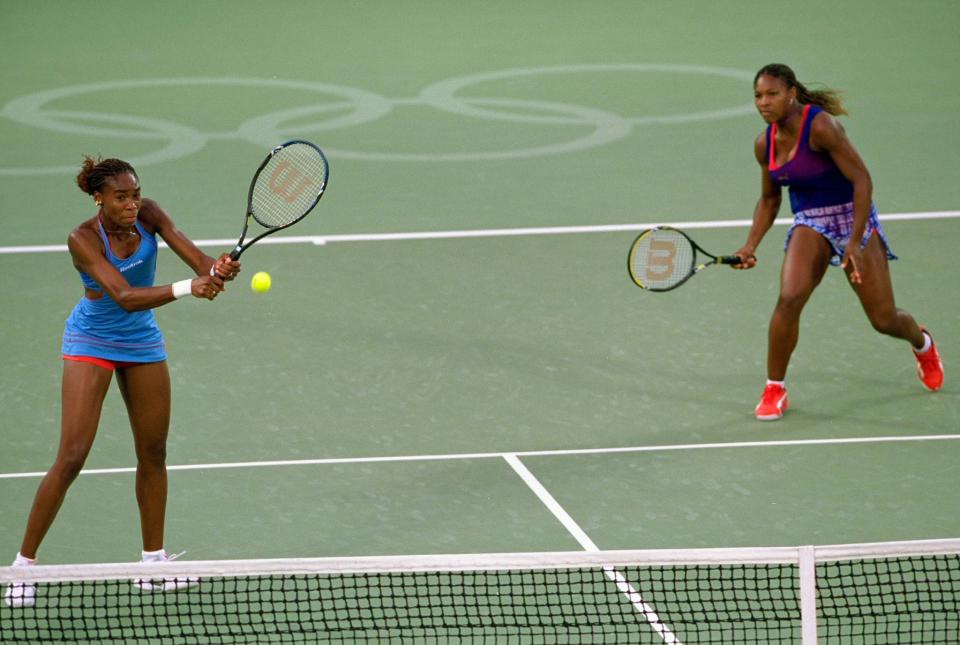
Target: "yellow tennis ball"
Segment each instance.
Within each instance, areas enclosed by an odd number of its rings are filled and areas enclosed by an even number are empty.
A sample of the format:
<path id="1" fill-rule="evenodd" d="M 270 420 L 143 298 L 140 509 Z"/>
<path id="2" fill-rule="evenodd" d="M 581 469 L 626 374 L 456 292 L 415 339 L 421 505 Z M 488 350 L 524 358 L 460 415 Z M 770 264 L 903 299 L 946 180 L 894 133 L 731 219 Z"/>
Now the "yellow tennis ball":
<path id="1" fill-rule="evenodd" d="M 266 272 L 256 272 L 251 279 L 251 288 L 254 292 L 261 293 L 269 291 L 272 283 L 270 275 Z"/>

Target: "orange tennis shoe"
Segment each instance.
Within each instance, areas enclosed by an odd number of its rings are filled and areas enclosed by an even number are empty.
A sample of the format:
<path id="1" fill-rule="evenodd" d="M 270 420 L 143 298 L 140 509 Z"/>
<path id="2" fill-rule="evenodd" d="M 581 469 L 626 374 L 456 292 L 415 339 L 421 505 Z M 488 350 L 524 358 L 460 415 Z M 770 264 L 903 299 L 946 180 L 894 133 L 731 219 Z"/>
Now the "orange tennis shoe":
<path id="1" fill-rule="evenodd" d="M 760 403 L 755 407 L 755 415 L 758 420 L 768 421 L 780 419 L 789 406 L 787 392 L 785 388 L 776 384 L 767 384 L 763 392 Z"/>
<path id="2" fill-rule="evenodd" d="M 924 387 L 930 391 L 937 391 L 942 387 L 944 378 L 944 372 L 941 358 L 932 337 L 926 329 L 921 326 L 921 330 L 930 338 L 931 344 L 928 350 L 921 354 L 917 353 L 914 349 L 914 354 L 917 361 L 917 369 L 918 375 Z"/>

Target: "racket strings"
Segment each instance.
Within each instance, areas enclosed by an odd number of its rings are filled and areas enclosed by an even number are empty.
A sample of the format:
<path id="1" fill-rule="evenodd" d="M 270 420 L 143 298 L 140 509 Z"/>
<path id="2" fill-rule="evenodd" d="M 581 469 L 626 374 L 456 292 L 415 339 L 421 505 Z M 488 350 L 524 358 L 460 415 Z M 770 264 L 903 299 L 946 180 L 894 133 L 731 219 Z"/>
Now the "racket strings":
<path id="1" fill-rule="evenodd" d="M 251 212 L 257 222 L 268 228 L 279 228 L 293 223 L 311 210 L 324 190 L 328 173 L 327 161 L 320 152 L 310 145 L 295 143 L 284 147 L 272 155 L 257 177 L 251 196 Z"/>
<path id="2" fill-rule="evenodd" d="M 683 235 L 676 231 L 668 229 L 654 229 L 639 239 L 635 243 L 631 257 L 631 272 L 634 279 L 647 288 L 657 290 L 668 289 L 684 281 L 692 271 L 695 259 L 695 250 L 689 240 Z"/>

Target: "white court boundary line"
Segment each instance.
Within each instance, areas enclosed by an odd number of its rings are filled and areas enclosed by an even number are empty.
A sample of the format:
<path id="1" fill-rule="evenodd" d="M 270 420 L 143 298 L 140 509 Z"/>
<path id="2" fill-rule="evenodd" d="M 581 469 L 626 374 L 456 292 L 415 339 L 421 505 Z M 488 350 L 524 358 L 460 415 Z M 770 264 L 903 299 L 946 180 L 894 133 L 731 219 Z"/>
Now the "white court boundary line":
<path id="1" fill-rule="evenodd" d="M 341 242 L 367 242 L 504 237 L 567 234 L 581 234 L 635 231 L 666 224 L 683 229 L 709 229 L 749 227 L 753 221 L 748 219 L 674 222 L 669 221 L 624 224 L 572 226 L 458 230 L 387 233 L 265 237 L 257 244 L 312 244 L 318 246 Z M 906 213 L 880 215 L 880 221 L 909 221 L 951 219 L 960 218 L 960 210 Z M 65 244 L 50 245 L 0 246 L 0 254 L 24 254 L 68 251 Z M 194 240 L 197 246 L 233 246 L 236 242 L 235 238 Z M 773 223 L 780 226 L 792 224 L 792 218 L 779 218 Z M 160 247 L 167 248 L 162 241 Z"/>
<path id="2" fill-rule="evenodd" d="M 694 444 L 676 444 L 645 446 L 494 452 L 406 455 L 370 457 L 355 457 L 257 461 L 167 465 L 167 471 L 177 471 L 299 466 L 404 462 L 421 461 L 448 461 L 478 459 L 504 459 L 509 455 L 517 457 L 546 457 L 699 450 L 861 444 L 937 441 L 960 441 L 960 434 L 865 437 L 737 442 L 725 442 Z M 136 467 L 84 469 L 80 475 L 98 475 L 135 473 Z M 0 473 L 0 479 L 30 478 L 43 477 L 46 471 Z"/>

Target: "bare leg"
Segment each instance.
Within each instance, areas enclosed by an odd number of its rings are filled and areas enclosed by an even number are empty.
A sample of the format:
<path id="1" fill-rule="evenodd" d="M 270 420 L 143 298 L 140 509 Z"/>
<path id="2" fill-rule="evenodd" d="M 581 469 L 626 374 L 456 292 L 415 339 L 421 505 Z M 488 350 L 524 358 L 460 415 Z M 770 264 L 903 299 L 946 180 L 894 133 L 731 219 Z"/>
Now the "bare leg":
<path id="1" fill-rule="evenodd" d="M 800 314 L 813 291 L 822 279 L 829 265 L 831 250 L 826 240 L 817 232 L 807 227 L 799 226 L 793 232 L 786 254 L 781 272 L 780 295 L 771 319 L 768 334 L 767 378 L 778 382 L 784 380 L 790 358 L 798 342 Z"/>
<path id="2" fill-rule="evenodd" d="M 909 313 L 896 307 L 886 252 L 878 235 L 873 235 L 864 249 L 862 257 L 861 283 L 852 285 L 871 324 L 879 332 L 897 338 L 907 340 L 916 349 L 920 349 L 924 343 L 922 332 L 915 320 Z"/>
<path id="3" fill-rule="evenodd" d="M 128 412 L 133 433 L 137 460 L 136 483 L 136 497 L 139 508 L 144 551 L 155 551 L 163 548 L 165 512 L 167 497 L 166 444 L 170 418 L 171 392 L 169 376 L 166 362 L 156 362 L 118 370 L 118 381 Z"/>
<path id="4" fill-rule="evenodd" d="M 63 368 L 61 438 L 55 462 L 40 483 L 29 516 L 20 552 L 24 557 L 35 558 L 37 550 L 59 511 L 68 489 L 81 470 L 95 438 L 104 399 L 112 378 L 112 371 L 89 363 L 65 360 Z"/>

